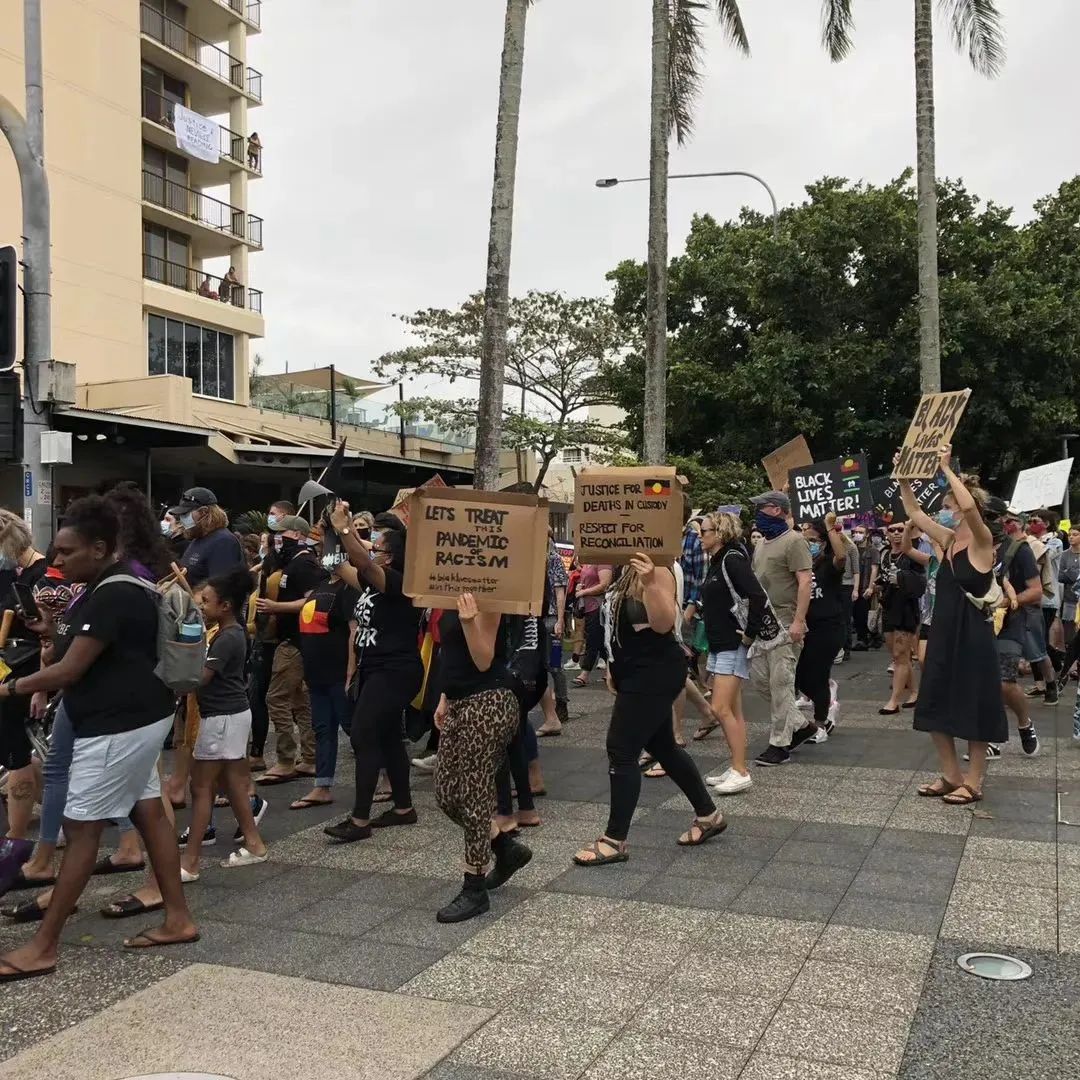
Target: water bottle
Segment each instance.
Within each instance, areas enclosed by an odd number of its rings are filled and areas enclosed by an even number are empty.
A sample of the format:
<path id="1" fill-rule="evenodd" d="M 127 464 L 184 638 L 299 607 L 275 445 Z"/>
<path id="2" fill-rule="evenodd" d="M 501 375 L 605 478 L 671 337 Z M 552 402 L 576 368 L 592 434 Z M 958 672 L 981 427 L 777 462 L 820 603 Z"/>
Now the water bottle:
<path id="1" fill-rule="evenodd" d="M 194 643 L 201 640 L 204 632 L 202 623 L 198 619 L 197 615 L 192 614 L 181 624 L 179 637 L 182 642 L 187 643 Z"/>
<path id="2" fill-rule="evenodd" d="M 551 646 L 549 670 L 554 671 L 559 671 L 562 666 L 563 643 L 561 638 L 553 638 Z"/>

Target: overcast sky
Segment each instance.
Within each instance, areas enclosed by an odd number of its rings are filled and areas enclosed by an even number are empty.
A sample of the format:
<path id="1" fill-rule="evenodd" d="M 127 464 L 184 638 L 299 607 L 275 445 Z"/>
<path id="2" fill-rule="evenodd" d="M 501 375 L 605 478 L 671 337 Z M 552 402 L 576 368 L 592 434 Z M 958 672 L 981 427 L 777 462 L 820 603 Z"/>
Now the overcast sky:
<path id="1" fill-rule="evenodd" d="M 252 185 L 252 210 L 265 218 L 266 251 L 252 260 L 251 284 L 266 291 L 267 337 L 260 347 L 269 371 L 334 363 L 350 374 L 369 377 L 373 359 L 406 339 L 394 315 L 429 306 L 451 306 L 483 287 L 504 3 L 500 0 L 271 0 L 263 5 L 263 34 L 251 40 L 250 61 L 264 73 L 265 106 L 252 114 L 265 146 L 265 178 Z M 647 184 L 598 191 L 594 179 L 647 173 L 650 27 L 648 0 L 536 0 L 528 19 L 511 290 L 560 289 L 572 295 L 607 295 L 605 275 L 621 258 L 645 256 Z M 782 204 L 802 199 L 806 183 L 827 174 L 883 182 L 915 163 L 911 0 L 858 0 L 855 53 L 841 65 L 831 65 L 819 46 L 818 0 L 741 0 L 753 56 L 743 60 L 710 28 L 705 86 L 692 143 L 671 153 L 672 173 L 742 168 L 765 176 Z M 1006 24 L 1008 57 L 1003 75 L 992 82 L 974 74 L 938 24 L 936 59 L 938 170 L 1028 217 L 1034 201 L 1080 171 L 1076 115 L 1079 0 L 997 0 Z M 680 252 L 694 212 L 732 218 L 743 204 L 765 209 L 766 193 L 747 179 L 674 181 L 670 195 L 671 251 Z"/>

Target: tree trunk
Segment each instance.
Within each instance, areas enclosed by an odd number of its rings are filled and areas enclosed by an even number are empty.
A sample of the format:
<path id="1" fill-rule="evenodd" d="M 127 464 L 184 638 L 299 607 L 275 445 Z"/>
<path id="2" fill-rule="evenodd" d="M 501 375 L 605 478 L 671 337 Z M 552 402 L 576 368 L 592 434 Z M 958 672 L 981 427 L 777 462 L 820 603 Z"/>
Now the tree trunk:
<path id="1" fill-rule="evenodd" d="M 667 200 L 670 117 L 669 82 L 670 52 L 670 23 L 669 0 L 653 0 L 652 75 L 650 149 L 650 188 L 646 311 L 645 374 L 643 423 L 644 461 L 648 464 L 664 464 L 666 455 L 666 361 L 668 245 Z"/>
<path id="2" fill-rule="evenodd" d="M 915 52 L 917 151 L 919 320 L 920 387 L 923 394 L 941 390 L 940 319 L 938 280 L 938 251 L 933 72 L 933 0 L 915 0 Z"/>
<path id="3" fill-rule="evenodd" d="M 529 0 L 507 0 L 501 71 L 485 297 L 475 459 L 474 487 L 493 491 L 499 486 L 503 399 L 507 345 L 509 287 L 518 133 L 524 59 L 526 19 Z"/>

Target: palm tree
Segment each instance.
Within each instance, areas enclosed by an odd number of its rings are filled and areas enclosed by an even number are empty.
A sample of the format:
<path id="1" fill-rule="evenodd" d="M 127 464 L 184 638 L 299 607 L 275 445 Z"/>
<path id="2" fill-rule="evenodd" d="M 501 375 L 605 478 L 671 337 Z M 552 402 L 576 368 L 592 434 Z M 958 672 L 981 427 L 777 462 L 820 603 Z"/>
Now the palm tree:
<path id="1" fill-rule="evenodd" d="M 729 42 L 745 55 L 750 51 L 737 0 L 653 0 L 649 232 L 648 242 L 644 406 L 644 461 L 649 464 L 663 464 L 666 456 L 666 380 L 668 237 L 667 223 L 669 140 L 673 133 L 680 146 L 688 140 L 692 131 L 694 107 L 701 88 L 702 12 L 714 7 Z"/>
<path id="2" fill-rule="evenodd" d="M 519 120 L 523 76 L 526 18 L 530 0 L 507 0 L 501 69 L 487 268 L 474 471 L 474 487 L 491 491 L 498 487 L 506 358 L 510 268 Z"/>
<path id="3" fill-rule="evenodd" d="M 919 329 L 920 386 L 923 394 L 941 390 L 940 322 L 937 245 L 938 241 L 933 70 L 933 0 L 914 0 L 914 44 L 916 103 L 918 225 Z M 994 0 L 937 0 L 950 21 L 955 47 L 966 51 L 974 70 L 991 78 L 999 73 L 1005 58 L 1000 14 Z M 833 61 L 841 60 L 850 52 L 853 17 L 851 0 L 822 0 L 822 40 Z"/>

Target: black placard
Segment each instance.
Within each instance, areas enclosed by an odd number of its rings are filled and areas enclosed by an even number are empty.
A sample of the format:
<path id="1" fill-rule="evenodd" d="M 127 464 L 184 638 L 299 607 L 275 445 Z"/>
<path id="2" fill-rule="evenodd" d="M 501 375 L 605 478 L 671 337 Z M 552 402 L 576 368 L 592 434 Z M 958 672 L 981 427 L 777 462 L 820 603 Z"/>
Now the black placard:
<path id="1" fill-rule="evenodd" d="M 874 479 L 871 485 L 874 503 L 874 511 L 882 525 L 906 521 L 907 517 L 899 491 L 899 481 L 886 475 Z M 912 491 L 921 509 L 932 516 L 939 507 L 948 485 L 944 475 L 940 473 L 932 480 L 911 480 Z"/>
<path id="2" fill-rule="evenodd" d="M 840 517 L 874 509 L 867 463 L 865 455 L 856 454 L 791 470 L 789 474 L 789 495 L 796 525 L 821 518 L 831 512 Z"/>

